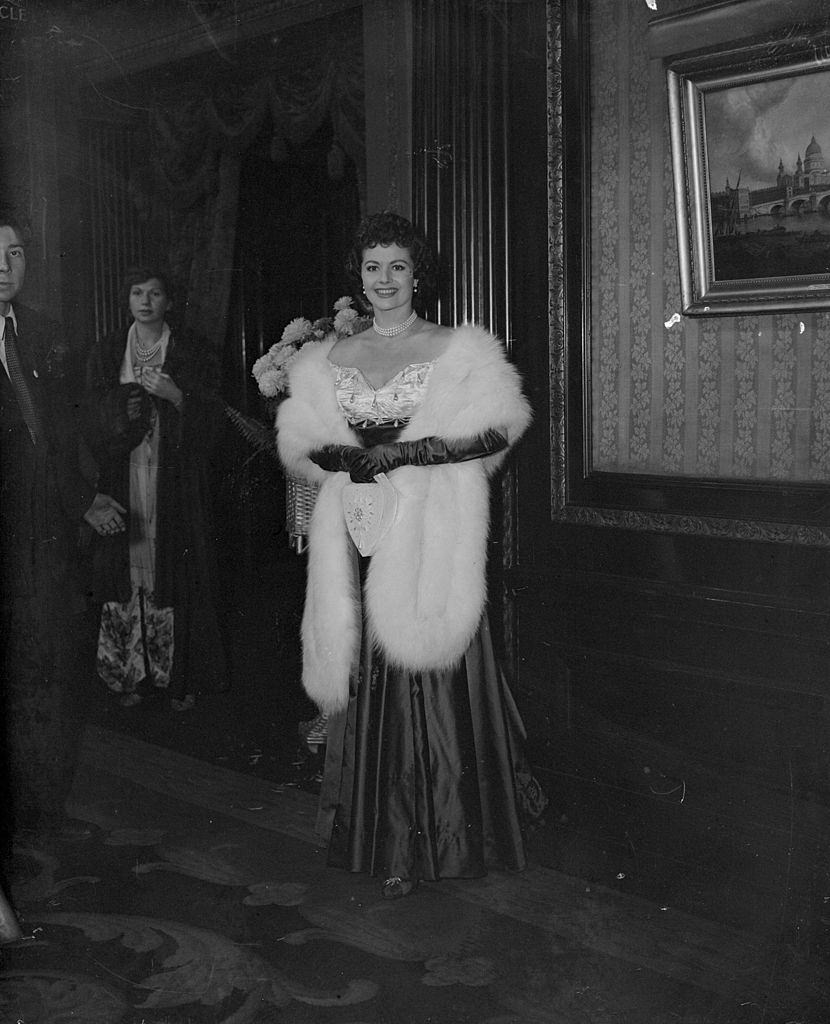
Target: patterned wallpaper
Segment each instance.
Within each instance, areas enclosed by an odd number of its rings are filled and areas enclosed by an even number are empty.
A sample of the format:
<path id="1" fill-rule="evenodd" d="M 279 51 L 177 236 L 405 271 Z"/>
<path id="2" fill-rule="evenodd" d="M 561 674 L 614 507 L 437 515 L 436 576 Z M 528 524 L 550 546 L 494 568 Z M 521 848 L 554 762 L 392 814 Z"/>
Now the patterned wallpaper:
<path id="1" fill-rule="evenodd" d="M 830 313 L 819 312 L 711 317 L 679 317 L 680 291 L 665 76 L 661 62 L 647 58 L 647 25 L 654 13 L 644 0 L 591 0 L 592 160 L 592 437 L 594 470 L 776 481 L 830 481 Z M 659 0 L 660 15 L 701 4 Z"/>

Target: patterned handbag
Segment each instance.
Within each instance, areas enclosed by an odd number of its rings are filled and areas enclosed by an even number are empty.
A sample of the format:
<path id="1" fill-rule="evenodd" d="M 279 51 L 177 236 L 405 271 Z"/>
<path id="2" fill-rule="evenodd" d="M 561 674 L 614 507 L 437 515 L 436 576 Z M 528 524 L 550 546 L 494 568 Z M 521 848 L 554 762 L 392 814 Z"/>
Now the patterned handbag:
<path id="1" fill-rule="evenodd" d="M 373 554 L 394 523 L 397 512 L 397 491 L 384 473 L 379 473 L 373 483 L 351 483 L 344 486 L 342 493 L 342 501 L 346 526 L 361 555 L 366 556 Z"/>

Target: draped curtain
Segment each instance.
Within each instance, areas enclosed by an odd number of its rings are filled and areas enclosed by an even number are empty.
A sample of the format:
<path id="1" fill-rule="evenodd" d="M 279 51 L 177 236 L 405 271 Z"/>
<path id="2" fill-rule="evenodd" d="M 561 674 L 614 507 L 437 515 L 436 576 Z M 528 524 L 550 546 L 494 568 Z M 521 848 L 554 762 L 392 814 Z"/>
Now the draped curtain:
<path id="1" fill-rule="evenodd" d="M 271 158 L 280 162 L 305 143 L 327 118 L 334 128 L 334 139 L 328 159 L 333 175 L 346 154 L 357 168 L 361 202 L 365 194 L 365 164 L 362 38 L 359 21 L 341 22 L 335 33 L 330 24 L 326 39 L 291 69 L 268 70 L 252 76 L 235 67 L 232 74 L 217 72 L 206 90 L 204 80 L 182 79 L 176 89 L 155 97 L 148 123 L 147 160 L 132 167 L 130 188 L 134 201 L 151 224 L 151 234 L 161 241 L 165 261 L 187 297 L 185 308 L 179 310 L 187 326 L 204 336 L 219 352 L 225 339 L 234 262 L 241 162 L 245 152 L 262 130 L 272 130 Z"/>

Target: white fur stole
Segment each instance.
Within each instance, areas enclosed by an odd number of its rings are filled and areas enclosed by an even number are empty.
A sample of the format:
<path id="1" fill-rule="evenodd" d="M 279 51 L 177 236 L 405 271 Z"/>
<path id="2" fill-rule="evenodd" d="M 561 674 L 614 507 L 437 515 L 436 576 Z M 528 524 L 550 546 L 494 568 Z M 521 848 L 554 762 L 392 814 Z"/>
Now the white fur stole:
<path id="1" fill-rule="evenodd" d="M 308 453 L 327 444 L 359 444 L 343 415 L 335 397 L 329 352 L 334 341 L 303 347 L 290 372 L 290 396 L 280 407 L 277 422 L 278 447 L 283 462 L 290 473 L 323 482 L 310 524 L 307 591 L 302 628 L 304 689 L 323 711 L 334 712 L 348 703 L 349 677 L 359 658 L 363 609 L 367 617 L 371 637 L 390 661 L 415 671 L 446 668 L 461 659 L 479 624 L 486 597 L 486 546 L 489 521 L 488 474 L 494 471 L 506 453 L 468 462 L 424 468 L 403 466 L 389 475 L 399 494 L 397 519 L 373 556 L 368 569 L 362 610 L 358 588 L 355 550 L 345 526 L 340 492 L 349 479 L 347 473 L 327 474 L 308 459 Z M 436 435 L 448 440 L 465 440 L 492 428 L 504 432 L 512 446 L 529 425 L 531 413 L 517 372 L 506 358 L 502 343 L 483 328 L 467 325 L 454 330 L 450 345 L 433 367 L 424 401 L 401 434 L 402 441 Z"/>

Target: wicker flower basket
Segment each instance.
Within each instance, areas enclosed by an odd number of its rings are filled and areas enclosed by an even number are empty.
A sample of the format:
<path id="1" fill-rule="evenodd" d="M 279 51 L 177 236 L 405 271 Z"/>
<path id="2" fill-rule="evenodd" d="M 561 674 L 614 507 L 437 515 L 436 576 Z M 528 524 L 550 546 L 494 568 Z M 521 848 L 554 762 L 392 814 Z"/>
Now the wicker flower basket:
<path id="1" fill-rule="evenodd" d="M 289 543 L 299 554 L 306 549 L 309 523 L 319 489 L 319 485 L 293 476 L 286 476 L 286 528 L 289 538 Z"/>

